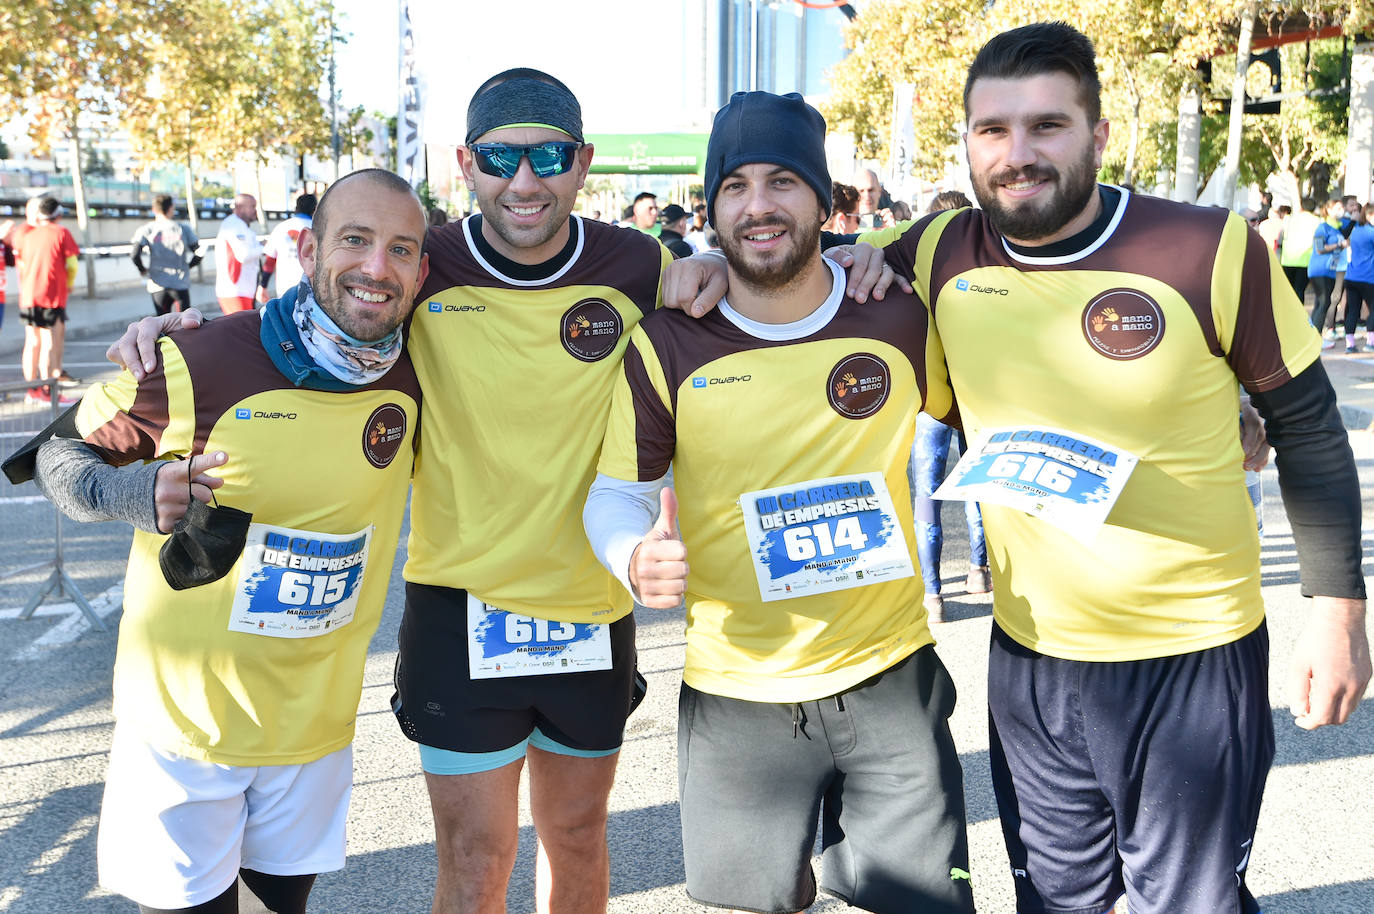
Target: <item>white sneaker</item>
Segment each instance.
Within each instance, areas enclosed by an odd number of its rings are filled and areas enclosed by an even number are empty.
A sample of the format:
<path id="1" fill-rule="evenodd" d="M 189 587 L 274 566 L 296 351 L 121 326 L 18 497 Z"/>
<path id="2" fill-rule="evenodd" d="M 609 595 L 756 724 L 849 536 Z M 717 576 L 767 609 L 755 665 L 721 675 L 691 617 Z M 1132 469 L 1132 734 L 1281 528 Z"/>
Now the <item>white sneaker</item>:
<path id="1" fill-rule="evenodd" d="M 923 603 L 927 613 L 929 622 L 934 624 L 943 623 L 945 620 L 944 609 L 944 602 L 941 594 L 927 594 L 924 598 Z"/>
<path id="2" fill-rule="evenodd" d="M 989 567 L 985 565 L 979 566 L 970 565 L 970 570 L 966 578 L 966 592 L 970 594 L 981 594 L 990 592 L 992 588 L 992 582 Z"/>

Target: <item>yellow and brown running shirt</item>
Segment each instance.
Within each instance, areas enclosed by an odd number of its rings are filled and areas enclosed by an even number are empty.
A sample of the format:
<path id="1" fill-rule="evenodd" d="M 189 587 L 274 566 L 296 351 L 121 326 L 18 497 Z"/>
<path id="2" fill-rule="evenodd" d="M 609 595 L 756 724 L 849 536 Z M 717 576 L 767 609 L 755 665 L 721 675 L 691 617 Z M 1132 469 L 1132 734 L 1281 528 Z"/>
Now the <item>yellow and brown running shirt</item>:
<path id="1" fill-rule="evenodd" d="M 996 622 L 1018 642 L 1043 654 L 1075 660 L 1112 661 L 1167 656 L 1227 644 L 1254 630 L 1262 622 L 1259 546 L 1253 509 L 1244 486 L 1238 427 L 1238 383 L 1258 393 L 1280 386 L 1318 359 L 1320 342 L 1269 250 L 1237 215 L 1122 192 L 1101 235 L 1072 255 L 1038 257 L 1008 246 L 979 210 L 965 210 L 923 219 L 888 246 L 889 260 L 900 273 L 914 276 L 918 294 L 931 305 L 966 432 L 974 439 L 985 429 L 1006 426 L 1047 426 L 1089 436 L 1141 458 L 1094 543 L 1086 544 L 1025 513 L 985 505 L 984 521 L 994 572 Z"/>
<path id="2" fill-rule="evenodd" d="M 225 482 L 216 492 L 218 503 L 252 513 L 254 523 L 336 537 L 372 530 L 360 583 L 349 575 L 345 586 L 357 589 L 357 603 L 350 622 L 306 637 L 272 637 L 228 628 L 244 558 L 218 582 L 180 591 L 169 588 L 159 567 L 158 552 L 168 537 L 136 531 L 130 555 L 114 676 L 114 712 L 121 725 L 133 727 L 149 743 L 176 754 L 222 764 L 255 765 L 301 764 L 347 746 L 352 740 L 367 648 L 381 618 L 409 483 L 421 394 L 413 369 L 405 355 L 379 382 L 342 393 L 296 389 L 277 371 L 260 342 L 260 312 L 243 312 L 210 322 L 202 330 L 161 338 L 158 367 L 139 383 L 127 372 L 86 392 L 76 418 L 80 435 L 116 465 L 224 450 L 229 462 L 212 472 Z M 301 534 L 297 569 L 329 563 L 315 539 Z M 356 558 L 333 559 L 351 570 Z"/>
<path id="3" fill-rule="evenodd" d="M 891 497 L 896 520 L 889 534 L 901 538 L 912 569 L 916 569 L 907 465 L 918 410 L 944 417 L 951 405 L 938 339 L 927 332 L 927 312 L 912 296 L 889 293 L 885 300 L 860 306 L 844 295 L 845 274 L 834 266 L 831 297 L 811 317 L 791 325 L 759 325 L 741 317 L 725 302 L 699 321 L 674 310 L 652 314 L 634 331 L 617 391 L 599 469 L 606 477 L 638 483 L 660 479 L 671 465 L 679 506 L 679 525 L 689 560 L 685 681 L 695 689 L 729 697 L 766 702 L 798 702 L 833 695 L 879 673 L 932 640 L 924 614 L 920 573 L 854 588 L 764 601 L 740 496 L 780 486 L 807 491 L 812 514 L 854 493 L 806 490 L 803 482 L 878 473 Z"/>
<path id="4" fill-rule="evenodd" d="M 508 612 L 567 622 L 612 622 L 632 611 L 630 597 L 593 555 L 580 522 L 583 503 L 594 476 L 612 396 L 630 330 L 660 303 L 660 272 L 673 257 L 651 236 L 573 217 L 575 251 L 562 267 L 538 279 L 505 275 L 473 242 L 474 218 L 430 231 L 427 241 L 431 270 L 415 308 L 409 350 L 426 391 L 423 442 L 417 460 L 406 581 L 464 589 L 482 601 Z"/>

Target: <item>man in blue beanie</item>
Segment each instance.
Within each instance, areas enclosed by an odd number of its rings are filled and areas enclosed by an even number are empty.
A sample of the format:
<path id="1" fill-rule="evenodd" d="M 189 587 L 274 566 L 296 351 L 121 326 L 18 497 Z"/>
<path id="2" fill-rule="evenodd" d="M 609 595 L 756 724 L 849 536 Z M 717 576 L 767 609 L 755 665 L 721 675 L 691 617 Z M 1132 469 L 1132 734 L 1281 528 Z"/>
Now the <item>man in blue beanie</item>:
<path id="1" fill-rule="evenodd" d="M 632 330 L 584 520 L 594 551 L 640 603 L 654 609 L 687 604 L 687 652 L 679 709 L 679 782 L 687 892 L 704 904 L 752 911 L 794 912 L 811 906 L 818 886 L 809 862 L 821 811 L 824 872 L 819 887 L 855 906 L 872 912 L 972 912 L 961 767 L 948 725 L 955 701 L 954 685 L 934 650 L 915 569 L 906 463 L 918 410 L 944 417 L 954 409 L 937 340 L 928 334 L 927 312 L 912 295 L 896 292 L 861 307 L 846 292 L 846 272 L 822 258 L 818 235 L 831 207 L 822 118 L 798 94 L 737 93 L 716 116 L 707 152 L 706 204 L 729 268 L 730 294 L 699 321 L 678 311 L 650 313 Z M 671 464 L 674 485 L 660 491 Z"/>

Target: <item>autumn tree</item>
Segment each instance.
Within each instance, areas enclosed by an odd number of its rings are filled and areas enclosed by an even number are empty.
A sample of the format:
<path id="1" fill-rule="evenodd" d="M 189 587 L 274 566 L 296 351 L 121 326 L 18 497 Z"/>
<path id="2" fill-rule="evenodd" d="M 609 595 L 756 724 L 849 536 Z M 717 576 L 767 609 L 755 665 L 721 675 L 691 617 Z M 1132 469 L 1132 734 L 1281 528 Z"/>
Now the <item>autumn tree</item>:
<path id="1" fill-rule="evenodd" d="M 995 32 L 984 19 L 985 0 L 873 0 L 862 7 L 861 15 L 846 27 L 845 45 L 853 51 L 831 70 L 832 99 L 823 111 L 832 130 L 850 132 L 862 157 L 880 158 L 885 154 L 890 132 L 894 85 L 902 83 L 914 84 L 913 119 L 916 137 L 911 159 L 914 173 L 929 178 L 939 177 L 951 160 L 949 149 L 956 143 L 961 119 L 964 72 L 980 45 Z"/>
<path id="2" fill-rule="evenodd" d="M 321 93 L 327 36 L 328 3 L 317 0 L 181 0 L 169 15 L 168 38 L 149 51 L 149 65 L 141 93 L 129 100 L 124 121 L 142 161 L 175 163 L 185 166 L 187 206 L 195 220 L 193 177 L 198 166 L 223 166 L 247 154 L 260 163 L 272 154 L 318 152 L 328 143 L 328 128 Z"/>
<path id="3" fill-rule="evenodd" d="M 331 31 L 331 0 L 236 0 L 243 18 L 237 74 L 225 112 L 225 125 L 238 139 L 239 152 L 251 157 L 257 167 L 281 153 L 324 153 L 330 146 L 330 122 L 322 89 L 325 79 Z"/>
<path id="4" fill-rule="evenodd" d="M 198 227 L 193 178 L 197 163 L 221 163 L 230 159 L 237 144 L 221 117 L 221 106 L 234 84 L 237 61 L 236 23 L 233 10 L 221 0 L 182 0 L 169 20 L 175 40 L 161 41 L 151 48 L 141 92 L 129 100 L 123 123 L 130 134 L 136 155 L 146 163 L 174 163 L 184 166 L 186 173 L 185 192 L 187 208 L 193 227 Z"/>
<path id="5" fill-rule="evenodd" d="M 1115 129 L 1104 160 L 1104 176 L 1128 182 L 1174 165 L 1179 91 L 1187 84 L 1199 84 L 1198 64 L 1216 57 L 1220 74 L 1234 67 L 1225 61 L 1228 46 L 1234 59 L 1236 24 L 1242 5 L 1238 0 L 996 0 L 876 0 L 864 6 L 847 33 L 847 45 L 855 50 L 832 71 L 833 97 L 825 112 L 833 127 L 851 133 L 862 156 L 883 157 L 888 143 L 894 83 L 909 82 L 916 86 L 914 167 L 917 174 L 935 179 L 949 167 L 962 113 L 962 89 L 968 65 L 982 44 L 996 33 L 1015 26 L 1058 19 L 1072 23 L 1093 41 L 1103 88 L 1103 112 Z M 1299 100 L 1286 106 L 1293 113 L 1285 130 L 1248 118 L 1241 163 L 1254 166 L 1265 159 L 1262 131 L 1269 131 L 1273 149 L 1270 158 L 1279 163 L 1287 136 L 1289 157 L 1308 155 L 1299 135 L 1312 139 L 1312 149 L 1330 146 L 1315 139 L 1336 134 Z M 1298 14 L 1318 22 L 1338 21 L 1345 6 L 1320 0 L 1267 0 L 1260 4 L 1258 35 Z M 1225 147 L 1226 132 L 1220 99 L 1209 99 L 1203 154 L 1204 166 L 1214 167 Z"/>
<path id="6" fill-rule="evenodd" d="M 67 138 L 71 144 L 73 184 L 78 223 L 83 239 L 88 223 L 80 130 L 81 117 L 118 111 L 142 80 L 148 49 L 163 31 L 163 0 L 46 0 L 42 2 L 6 2 L 0 8 L 0 111 L 0 120 L 27 117 L 31 135 L 39 149 L 49 149 L 56 142 Z"/>

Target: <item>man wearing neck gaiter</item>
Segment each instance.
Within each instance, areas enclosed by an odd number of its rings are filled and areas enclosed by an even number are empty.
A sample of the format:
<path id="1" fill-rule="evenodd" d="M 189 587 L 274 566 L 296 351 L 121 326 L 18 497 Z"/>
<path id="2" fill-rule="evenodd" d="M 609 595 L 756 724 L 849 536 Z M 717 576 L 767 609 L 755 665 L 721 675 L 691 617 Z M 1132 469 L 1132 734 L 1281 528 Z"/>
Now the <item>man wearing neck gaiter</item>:
<path id="1" fill-rule="evenodd" d="M 390 172 L 366 169 L 332 185 L 298 248 L 306 280 L 260 310 L 227 315 L 198 332 L 163 337 L 154 368 L 93 387 L 68 417 L 70 438 L 48 441 L 38 453 L 38 481 L 50 498 L 77 520 L 125 520 L 137 528 L 129 562 L 114 676 L 115 731 L 97 841 L 100 884 L 136 901 L 142 911 L 236 912 L 239 878 L 273 912 L 302 912 L 317 873 L 343 868 L 353 737 L 367 646 L 380 620 L 409 485 L 420 406 L 419 383 L 403 347 L 403 323 L 428 272 L 425 213 L 410 186 Z M 243 520 L 237 541 L 207 534 L 227 512 Z"/>
<path id="2" fill-rule="evenodd" d="M 438 870 L 434 913 L 501 914 L 518 850 L 519 779 L 529 770 L 531 812 L 538 838 L 538 911 L 566 914 L 605 911 L 609 892 L 606 814 L 624 728 L 636 694 L 633 601 L 591 551 L 579 520 L 592 481 L 629 332 L 663 300 L 659 274 L 672 257 L 652 236 L 578 218 L 572 212 L 594 154 L 583 138 L 580 104 L 564 83 L 541 71 L 521 68 L 498 73 L 477 89 L 468 106 L 466 144 L 457 152 L 464 179 L 477 197 L 481 214 L 431 230 L 427 241 L 432 271 L 422 290 L 407 340 L 426 398 L 423 445 L 416 466 L 406 567 L 407 595 L 393 705 L 404 734 L 418 743 L 435 822 Z M 127 333 L 110 354 L 135 365 L 142 347 L 166 323 L 150 319 Z"/>

